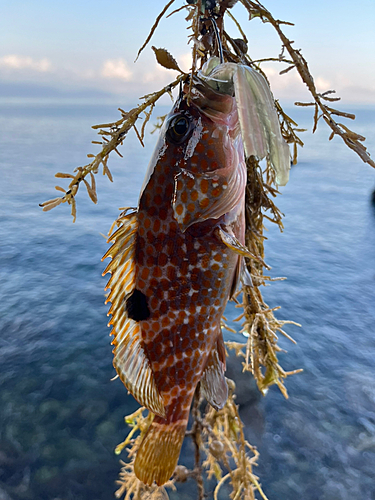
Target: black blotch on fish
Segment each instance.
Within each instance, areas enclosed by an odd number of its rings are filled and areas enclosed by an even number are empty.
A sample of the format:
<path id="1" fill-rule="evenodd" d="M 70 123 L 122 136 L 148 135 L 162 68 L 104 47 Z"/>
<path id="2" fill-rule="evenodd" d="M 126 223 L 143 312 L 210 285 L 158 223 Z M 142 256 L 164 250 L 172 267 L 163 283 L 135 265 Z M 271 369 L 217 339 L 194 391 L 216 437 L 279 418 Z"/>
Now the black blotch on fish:
<path id="1" fill-rule="evenodd" d="M 139 290 L 135 289 L 128 297 L 126 300 L 125 305 L 128 317 L 138 322 L 139 321 L 145 320 L 149 318 L 150 312 L 147 301 L 147 297 Z"/>

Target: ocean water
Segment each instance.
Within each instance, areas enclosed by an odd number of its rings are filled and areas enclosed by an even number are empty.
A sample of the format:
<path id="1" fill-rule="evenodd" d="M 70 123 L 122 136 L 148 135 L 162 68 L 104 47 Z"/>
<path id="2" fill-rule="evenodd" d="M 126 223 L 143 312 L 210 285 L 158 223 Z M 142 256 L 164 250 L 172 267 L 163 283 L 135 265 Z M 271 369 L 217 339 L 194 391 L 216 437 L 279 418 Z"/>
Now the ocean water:
<path id="1" fill-rule="evenodd" d="M 138 408 L 119 380 L 110 381 L 114 374 L 104 298 L 101 258 L 107 247 L 104 237 L 121 207 L 136 205 L 143 177 L 156 137 L 147 133 L 143 149 L 131 131 L 122 149 L 123 159 L 113 156 L 110 165 L 115 181 L 112 185 L 105 176 L 97 175 L 98 205 L 94 205 L 82 188 L 78 196 L 78 221 L 73 225 L 66 204 L 44 214 L 37 204 L 56 196 L 54 186 L 67 184 L 53 176 L 57 172 L 71 172 L 74 167 L 86 164 L 85 154 L 95 152 L 93 124 L 111 121 L 117 118 L 116 105 L 68 104 L 14 102 L 0 105 L 0 263 L 0 499 L 5 500 L 111 500 L 120 466 L 113 450 L 128 432 L 122 417 Z M 280 364 L 287 370 L 303 368 L 305 372 L 287 379 L 288 401 L 273 387 L 264 399 L 255 393 L 252 378 L 241 376 L 237 385 L 247 436 L 261 453 L 257 473 L 269 500 L 319 500 L 375 499 L 375 208 L 370 199 L 375 186 L 375 170 L 364 164 L 336 138 L 328 143 L 328 132 L 323 124 L 314 136 L 306 132 L 298 166 L 292 168 L 290 181 L 277 201 L 285 216 L 283 233 L 270 226 L 265 255 L 274 275 L 288 278 L 263 289 L 268 305 L 282 307 L 277 316 L 301 323 L 302 327 L 290 326 L 286 329 L 298 343 L 281 338 Z M 355 130 L 368 138 L 367 147 L 375 152 L 375 109 L 358 108 Z M 289 110 L 301 126 L 312 126 L 308 110 Z M 239 312 L 230 304 L 226 316 L 232 320 Z M 162 108 L 154 116 L 166 113 Z"/>

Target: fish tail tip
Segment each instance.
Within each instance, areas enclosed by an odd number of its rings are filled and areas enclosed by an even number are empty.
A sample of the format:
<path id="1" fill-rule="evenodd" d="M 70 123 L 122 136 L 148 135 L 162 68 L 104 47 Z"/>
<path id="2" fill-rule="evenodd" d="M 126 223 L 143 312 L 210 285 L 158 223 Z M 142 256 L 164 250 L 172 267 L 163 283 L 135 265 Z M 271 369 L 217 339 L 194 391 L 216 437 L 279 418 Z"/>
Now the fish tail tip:
<path id="1" fill-rule="evenodd" d="M 165 424 L 159 422 L 156 416 L 154 421 L 147 432 L 138 450 L 134 465 L 134 472 L 138 479 L 148 485 L 152 485 L 154 481 L 159 486 L 165 484 L 171 477 L 177 465 L 183 440 L 185 435 L 186 424 L 177 423 Z"/>

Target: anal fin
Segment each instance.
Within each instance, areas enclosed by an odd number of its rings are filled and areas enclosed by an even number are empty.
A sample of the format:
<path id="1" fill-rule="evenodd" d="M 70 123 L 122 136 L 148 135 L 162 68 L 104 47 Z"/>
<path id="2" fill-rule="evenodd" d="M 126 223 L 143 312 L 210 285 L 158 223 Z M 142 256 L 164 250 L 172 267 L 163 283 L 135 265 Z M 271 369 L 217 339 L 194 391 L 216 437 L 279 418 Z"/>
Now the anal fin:
<path id="1" fill-rule="evenodd" d="M 217 410 L 222 409 L 228 397 L 228 389 L 226 380 L 224 375 L 225 371 L 225 349 L 221 333 L 216 345 L 209 355 L 205 369 L 200 382 L 203 395 L 212 407 Z"/>

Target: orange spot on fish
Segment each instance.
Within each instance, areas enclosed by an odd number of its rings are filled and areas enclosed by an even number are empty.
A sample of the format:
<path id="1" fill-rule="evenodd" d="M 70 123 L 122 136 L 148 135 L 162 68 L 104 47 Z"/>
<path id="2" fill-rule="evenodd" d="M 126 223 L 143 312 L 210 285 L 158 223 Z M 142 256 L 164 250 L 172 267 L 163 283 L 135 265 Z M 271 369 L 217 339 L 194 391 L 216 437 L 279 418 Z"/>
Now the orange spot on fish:
<path id="1" fill-rule="evenodd" d="M 221 188 L 219 187 L 215 188 L 214 188 L 211 193 L 212 196 L 216 197 L 220 195 L 221 193 Z"/>
<path id="2" fill-rule="evenodd" d="M 186 184 L 188 188 L 188 189 L 192 189 L 193 188 L 195 183 L 194 179 L 189 177 Z"/>
<path id="3" fill-rule="evenodd" d="M 208 168 L 208 163 L 206 159 L 201 159 L 200 164 L 201 169 L 203 170 L 207 170 Z"/>
<path id="4" fill-rule="evenodd" d="M 195 211 L 195 207 L 194 203 L 189 203 L 187 206 L 187 208 L 189 212 L 193 212 Z"/>
<path id="5" fill-rule="evenodd" d="M 211 168 L 212 170 L 216 170 L 218 167 L 218 163 L 216 161 L 212 161 L 211 164 Z"/>
<path id="6" fill-rule="evenodd" d="M 161 324 L 163 328 L 167 327 L 170 323 L 170 318 L 169 320 L 168 316 L 164 316 L 162 319 Z"/>
<path id="7" fill-rule="evenodd" d="M 149 275 L 149 269 L 147 268 L 143 268 L 141 274 L 141 278 L 145 280 L 147 280 L 147 279 Z"/>
<path id="8" fill-rule="evenodd" d="M 162 271 L 160 267 L 154 267 L 153 272 L 153 276 L 156 278 L 160 278 L 162 275 Z"/>
<path id="9" fill-rule="evenodd" d="M 188 198 L 188 194 L 187 191 L 183 191 L 181 194 L 181 201 L 184 203 L 186 203 Z"/>
<path id="10" fill-rule="evenodd" d="M 163 202 L 163 201 L 162 197 L 158 194 L 154 196 L 154 202 L 155 204 L 160 206 Z"/>
<path id="11" fill-rule="evenodd" d="M 156 297 L 152 297 L 150 301 L 150 306 L 151 304 L 152 309 L 157 309 L 159 301 L 158 303 L 158 301 Z"/>
<path id="12" fill-rule="evenodd" d="M 161 224 L 159 220 L 157 218 L 154 222 L 153 227 L 153 231 L 155 232 L 159 232 Z"/>
<path id="13" fill-rule="evenodd" d="M 162 220 L 166 220 L 168 215 L 168 213 L 166 209 L 162 208 L 159 211 L 159 218 Z"/>
<path id="14" fill-rule="evenodd" d="M 151 224 L 151 220 L 148 218 L 146 218 L 144 222 L 144 226 L 146 229 L 150 228 Z"/>
<path id="15" fill-rule="evenodd" d="M 196 201 L 198 198 L 198 192 L 195 190 L 194 190 L 190 193 L 190 197 L 192 201 Z"/>
<path id="16" fill-rule="evenodd" d="M 208 149 L 206 154 L 208 158 L 214 158 L 215 154 L 213 150 L 212 149 Z"/>
<path id="17" fill-rule="evenodd" d="M 222 259 L 222 255 L 219 253 L 218 253 L 214 256 L 214 260 L 218 262 L 220 262 Z"/>
<path id="18" fill-rule="evenodd" d="M 208 192 L 209 187 L 209 183 L 207 179 L 202 179 L 201 183 L 200 184 L 200 188 L 202 193 L 205 194 Z"/>
<path id="19" fill-rule="evenodd" d="M 185 276 L 188 270 L 189 262 L 185 261 L 184 261 L 180 263 L 182 264 L 180 266 L 181 274 L 181 275 Z"/>
<path id="20" fill-rule="evenodd" d="M 176 277 L 176 269 L 172 266 L 168 266 L 167 271 L 167 277 L 171 282 L 175 281 Z"/>
<path id="21" fill-rule="evenodd" d="M 187 350 L 185 349 L 189 346 L 189 342 L 190 343 L 188 338 L 186 337 L 185 337 L 182 342 L 181 345 L 182 349 L 185 350 Z"/>
<path id="22" fill-rule="evenodd" d="M 170 282 L 166 279 L 162 279 L 160 282 L 160 284 L 161 288 L 165 291 L 168 291 L 170 287 Z"/>
<path id="23" fill-rule="evenodd" d="M 197 144 L 195 150 L 197 153 L 201 153 L 201 154 L 205 152 L 205 147 L 203 143 L 201 142 Z"/>
<path id="24" fill-rule="evenodd" d="M 163 267 L 167 264 L 168 260 L 168 256 L 164 253 L 160 253 L 158 256 L 158 265 L 162 267 Z"/>
<path id="25" fill-rule="evenodd" d="M 166 367 L 172 367 L 174 365 L 175 361 L 174 355 L 171 355 L 167 358 L 166 363 Z"/>
<path id="26" fill-rule="evenodd" d="M 142 280 L 138 280 L 138 287 L 142 289 L 143 288 L 145 287 L 145 282 Z"/>
<path id="27" fill-rule="evenodd" d="M 191 218 L 190 214 L 186 214 L 183 219 L 183 224 L 188 224 Z"/>

